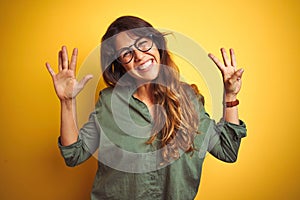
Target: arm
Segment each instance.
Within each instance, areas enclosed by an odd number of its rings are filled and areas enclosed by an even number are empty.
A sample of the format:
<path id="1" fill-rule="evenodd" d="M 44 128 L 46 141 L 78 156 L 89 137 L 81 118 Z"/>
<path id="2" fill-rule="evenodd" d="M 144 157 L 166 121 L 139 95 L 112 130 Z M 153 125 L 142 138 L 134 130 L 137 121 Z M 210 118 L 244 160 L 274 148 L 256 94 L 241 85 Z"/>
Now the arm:
<path id="1" fill-rule="evenodd" d="M 235 55 L 233 49 L 230 49 L 230 55 L 231 59 L 228 58 L 225 48 L 221 48 L 221 52 L 224 63 L 224 64 L 217 58 L 212 54 L 208 55 L 218 67 L 222 74 L 224 85 L 224 102 L 231 102 L 237 100 L 237 95 L 239 92 L 241 88 L 242 80 L 241 80 L 244 70 L 242 69 L 237 70 L 237 67 Z M 235 124 L 239 124 L 238 110 L 237 106 L 230 107 L 226 107 L 224 103 L 223 116 L 224 120 L 231 123 Z"/>
<path id="2" fill-rule="evenodd" d="M 63 146 L 67 146 L 72 144 L 76 142 L 78 137 L 77 117 L 76 104 L 76 99 L 72 99 L 74 100 L 69 100 L 61 101 L 61 114 L 60 137 L 60 141 Z"/>
<path id="3" fill-rule="evenodd" d="M 201 139 L 198 144 L 200 149 L 199 154 L 200 158 L 205 157 L 206 151 L 207 151 L 215 157 L 220 160 L 227 162 L 235 162 L 237 159 L 240 144 L 242 138 L 246 136 L 246 126 L 244 122 L 240 120 L 238 124 L 232 123 L 224 120 L 220 120 L 217 124 L 213 119 L 211 119 L 209 115 L 206 111 L 199 97 L 195 101 L 196 108 L 199 112 L 200 125 L 198 131 L 201 133 L 200 136 Z"/>
<path id="4" fill-rule="evenodd" d="M 239 119 L 237 106 L 230 107 L 226 107 L 224 103 L 223 116 L 223 120 L 216 124 L 209 116 L 206 112 L 203 106 L 200 106 L 200 132 L 204 133 L 204 137 L 205 137 L 202 149 L 207 149 L 211 154 L 220 160 L 227 162 L 234 162 L 236 161 L 240 144 L 242 138 L 246 136 L 246 127 L 244 123 Z M 235 55 L 232 48 L 230 51 L 231 61 L 227 56 L 226 52 L 224 48 L 222 48 L 221 51 L 224 63 L 220 62 L 213 54 L 209 54 L 209 56 L 217 66 L 220 70 L 222 74 L 224 85 L 224 97 L 223 101 L 226 102 L 231 102 L 236 100 L 241 87 L 241 78 L 243 73 L 243 69 L 236 70 L 236 62 Z"/>
<path id="5" fill-rule="evenodd" d="M 51 67 L 49 63 L 46 63 L 47 70 L 48 70 L 52 78 L 56 94 L 60 100 L 61 106 L 61 114 L 60 137 L 62 146 L 67 146 L 76 142 L 78 137 L 77 119 L 76 104 L 76 97 L 83 88 L 88 81 L 92 78 L 92 75 L 86 75 L 79 83 L 76 79 L 75 73 L 76 69 L 78 51 L 75 47 L 72 54 L 70 63 L 69 64 L 67 49 L 64 45 L 58 55 L 58 71 L 57 75 Z"/>

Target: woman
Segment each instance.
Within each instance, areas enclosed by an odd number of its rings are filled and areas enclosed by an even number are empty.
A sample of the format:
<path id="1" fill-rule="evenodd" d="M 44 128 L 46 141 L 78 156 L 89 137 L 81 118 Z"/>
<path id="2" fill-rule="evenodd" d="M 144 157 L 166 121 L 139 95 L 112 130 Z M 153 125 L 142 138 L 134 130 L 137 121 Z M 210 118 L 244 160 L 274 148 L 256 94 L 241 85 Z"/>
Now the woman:
<path id="1" fill-rule="evenodd" d="M 56 75 L 48 63 L 46 63 L 47 68 L 52 77 L 56 93 L 61 103 L 61 127 L 59 145 L 62 154 L 68 166 L 75 166 L 87 160 L 99 148 L 99 163 L 90 199 L 193 199 L 197 193 L 205 152 L 208 151 L 217 158 L 226 162 L 232 162 L 236 161 L 241 138 L 246 135 L 246 128 L 244 123 L 238 118 L 237 97 L 241 87 L 242 69 L 237 70 L 234 52 L 230 49 L 230 60 L 227 55 L 225 49 L 221 49 L 224 64 L 211 54 L 208 55 L 215 63 L 222 73 L 225 91 L 224 96 L 224 118 L 217 125 L 209 117 L 204 108 L 204 98 L 198 93 L 196 88 L 180 82 L 178 69 L 167 51 L 164 35 L 155 29 L 147 22 L 139 18 L 131 16 L 125 16 L 117 19 L 109 26 L 102 39 L 101 48 L 101 61 L 103 76 L 108 88 L 102 90 L 94 112 L 90 116 L 89 120 L 79 131 L 76 122 L 76 96 L 93 76 L 87 75 L 80 82 L 76 82 L 75 71 L 78 50 L 74 49 L 69 64 L 66 46 L 63 46 L 59 54 L 59 71 Z"/>

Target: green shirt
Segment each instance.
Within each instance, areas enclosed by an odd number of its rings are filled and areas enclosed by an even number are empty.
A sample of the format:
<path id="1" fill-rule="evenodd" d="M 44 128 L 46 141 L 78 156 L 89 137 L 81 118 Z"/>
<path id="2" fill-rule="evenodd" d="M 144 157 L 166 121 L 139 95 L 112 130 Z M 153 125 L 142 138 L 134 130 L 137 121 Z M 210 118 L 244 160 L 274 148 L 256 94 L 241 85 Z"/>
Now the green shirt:
<path id="1" fill-rule="evenodd" d="M 192 153 L 187 153 L 181 152 L 180 158 L 167 164 L 161 165 L 161 154 L 158 139 L 149 145 L 145 143 L 148 139 L 151 133 L 152 119 L 147 106 L 142 102 L 132 96 L 133 92 L 131 88 L 119 88 L 115 87 L 102 90 L 94 112 L 92 112 L 87 123 L 80 129 L 78 141 L 70 146 L 62 146 L 59 141 L 59 147 L 67 165 L 70 166 L 75 166 L 85 161 L 98 149 L 98 168 L 94 182 L 91 195 L 91 199 L 113 199 L 117 200 L 122 199 L 164 200 L 168 199 L 177 200 L 187 200 L 194 199 L 197 193 L 200 181 L 202 165 L 207 151 L 217 158 L 226 162 L 232 162 L 236 161 L 241 138 L 246 136 L 246 126 L 241 120 L 239 125 L 229 123 L 221 119 L 219 123 L 214 122 L 205 111 L 199 96 L 193 95 L 194 94 L 190 88 L 189 94 L 192 102 L 199 115 L 199 131 L 194 140 L 194 147 L 197 149 Z"/>

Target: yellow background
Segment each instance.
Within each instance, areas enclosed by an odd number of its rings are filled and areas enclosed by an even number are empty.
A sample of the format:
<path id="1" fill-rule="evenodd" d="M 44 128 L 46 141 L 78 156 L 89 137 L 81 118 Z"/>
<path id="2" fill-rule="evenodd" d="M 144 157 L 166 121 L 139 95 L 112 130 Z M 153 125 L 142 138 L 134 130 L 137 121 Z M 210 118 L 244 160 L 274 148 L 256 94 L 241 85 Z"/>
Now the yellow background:
<path id="1" fill-rule="evenodd" d="M 244 68 L 243 87 L 239 96 L 240 102 L 240 116 L 248 125 L 248 137 L 243 140 L 237 163 L 233 164 L 222 163 L 209 155 L 205 161 L 201 184 L 197 199 L 205 200 L 226 199 L 230 200 L 247 199 L 299 199 L 299 132 L 299 86 L 297 76 L 299 76 L 299 44 L 300 26 L 298 17 L 300 10 L 299 0 L 253 0 L 249 1 L 231 0 L 216 0 L 172 1 L 166 0 L 138 1 L 134 0 L 128 1 L 79 1 L 75 0 L 69 1 L 13 1 L 1 2 L 0 9 L 1 36 L 0 41 L 1 48 L 0 61 L 1 123 L 0 166 L 0 199 L 6 200 L 19 199 L 70 199 L 77 200 L 88 199 L 96 168 L 96 159 L 91 159 L 84 164 L 75 168 L 66 168 L 57 148 L 57 139 L 59 132 L 59 102 L 55 96 L 50 76 L 43 65 L 47 60 L 55 67 L 57 59 L 57 52 L 62 44 L 79 48 L 79 65 L 98 44 L 108 25 L 117 17 L 127 14 L 139 16 L 149 21 L 156 27 L 171 29 L 182 33 L 192 38 L 208 51 L 219 55 L 219 48 L 223 46 L 227 48 L 234 47 L 237 54 L 238 64 Z"/>

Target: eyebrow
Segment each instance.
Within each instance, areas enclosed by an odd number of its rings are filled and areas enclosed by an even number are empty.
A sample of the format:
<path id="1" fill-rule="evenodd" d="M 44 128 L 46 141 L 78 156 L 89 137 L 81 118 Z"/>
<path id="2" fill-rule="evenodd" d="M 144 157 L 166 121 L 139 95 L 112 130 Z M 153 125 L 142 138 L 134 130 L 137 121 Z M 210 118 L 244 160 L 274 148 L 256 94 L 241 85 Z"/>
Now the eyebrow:
<path id="1" fill-rule="evenodd" d="M 134 46 L 135 43 L 133 44 L 132 45 L 123 47 L 115 51 L 118 52 L 119 52 L 125 49 L 129 49 L 133 46 Z"/>
<path id="2" fill-rule="evenodd" d="M 136 36 L 136 39 L 135 39 L 131 37 L 130 36 L 129 34 L 129 39 L 130 37 L 133 41 L 134 39 L 134 43 L 129 46 L 126 46 L 119 49 L 115 51 L 118 52 L 122 51 L 121 50 L 129 48 L 127 49 L 129 49 L 136 44 L 137 40 L 138 40 L 142 38 L 147 36 Z M 151 34 L 150 34 L 151 36 L 153 35 Z"/>

